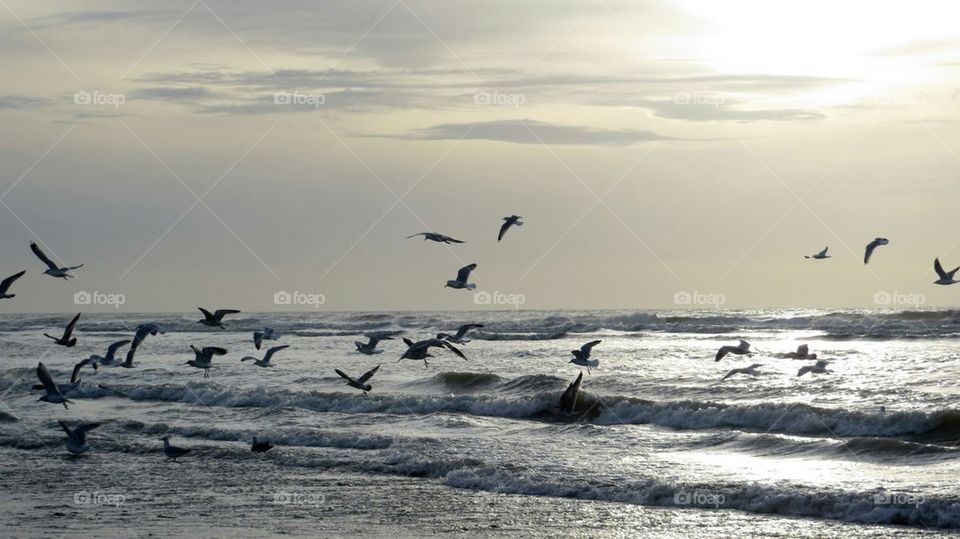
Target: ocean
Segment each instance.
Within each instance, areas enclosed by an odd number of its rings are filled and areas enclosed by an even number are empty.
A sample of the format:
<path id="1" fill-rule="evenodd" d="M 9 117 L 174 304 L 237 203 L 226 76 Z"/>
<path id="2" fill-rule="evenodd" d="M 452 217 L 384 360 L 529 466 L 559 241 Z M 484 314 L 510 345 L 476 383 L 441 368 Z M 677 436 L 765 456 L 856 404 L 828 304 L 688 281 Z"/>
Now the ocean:
<path id="1" fill-rule="evenodd" d="M 522 312 L 244 313 L 227 318 L 226 330 L 197 325 L 200 314 L 83 314 L 78 325 L 76 348 L 57 347 L 42 333 L 58 333 L 73 315 L 1 315 L 0 328 L 4 354 L 0 377 L 0 471 L 6 499 L 0 506 L 0 535 L 31 537 L 89 534 L 100 536 L 386 536 L 789 537 L 941 536 L 960 528 L 960 405 L 960 311 L 757 310 L 747 311 L 598 311 Z M 131 338 L 136 325 L 158 322 L 167 334 L 147 337 L 136 354 L 136 368 L 84 369 L 70 408 L 38 401 L 36 365 L 42 360 L 58 383 L 67 382 L 74 364 L 118 340 Z M 474 322 L 484 324 L 461 348 L 468 360 L 436 348 L 428 362 L 398 359 L 405 349 L 401 336 L 418 340 Z M 87 436 L 92 450 L 78 457 L 67 453 L 58 421 L 102 423 Z M 291 345 L 273 356 L 274 368 L 260 368 L 239 358 L 264 354 L 253 347 L 252 331 L 273 326 L 281 335 L 263 346 Z M 814 362 L 781 357 L 803 343 L 828 362 L 831 373 L 796 376 L 799 368 Z M 194 358 L 189 345 L 226 347 L 228 355 L 215 357 L 209 378 L 184 362 Z M 396 339 L 381 341 L 379 355 L 358 354 L 353 343 L 369 332 L 397 332 Z M 590 372 L 571 363 L 571 350 L 598 338 L 592 357 L 601 363 Z M 333 369 L 357 376 L 380 364 L 368 394 L 347 386 Z M 560 395 L 582 371 L 581 392 L 573 412 L 559 409 Z M 748 340 L 757 353 L 714 360 L 718 347 Z M 164 458 L 161 436 L 192 451 L 174 462 Z M 249 452 L 254 435 L 277 446 L 265 454 Z M 759 376 L 722 376 L 753 363 L 761 364 Z"/>

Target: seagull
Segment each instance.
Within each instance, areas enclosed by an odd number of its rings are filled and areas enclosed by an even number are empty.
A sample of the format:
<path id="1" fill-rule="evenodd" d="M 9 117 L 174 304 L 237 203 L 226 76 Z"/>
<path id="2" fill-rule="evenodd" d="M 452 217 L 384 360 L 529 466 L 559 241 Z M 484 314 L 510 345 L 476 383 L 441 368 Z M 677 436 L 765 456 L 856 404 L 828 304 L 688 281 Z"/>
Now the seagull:
<path id="1" fill-rule="evenodd" d="M 368 355 L 372 355 L 382 353 L 382 351 L 376 348 L 380 340 L 393 340 L 391 336 L 379 334 L 371 334 L 367 336 L 369 339 L 367 343 L 360 341 L 355 341 L 356 351 Z"/>
<path id="2" fill-rule="evenodd" d="M 476 284 L 467 282 L 470 274 L 478 265 L 474 263 L 466 266 L 458 270 L 457 276 L 455 280 L 448 280 L 445 286 L 457 289 L 466 289 L 471 290 L 476 288 Z"/>
<path id="3" fill-rule="evenodd" d="M 823 259 L 831 258 L 827 253 L 828 247 L 826 247 L 821 251 L 811 256 L 806 256 L 805 254 L 804 258 L 810 259 L 810 258 L 818 260 Z"/>
<path id="4" fill-rule="evenodd" d="M 828 366 L 828 361 L 824 360 L 818 360 L 814 365 L 810 365 L 802 367 L 798 370 L 798 377 L 803 375 L 809 372 L 815 374 L 832 373 L 833 371 L 826 369 L 827 364 Z"/>
<path id="5" fill-rule="evenodd" d="M 380 364 L 372 369 L 355 379 L 346 374 L 339 369 L 335 369 L 335 371 L 338 375 L 346 380 L 347 385 L 361 390 L 366 393 L 372 390 L 372 386 L 366 382 L 379 370 Z"/>
<path id="6" fill-rule="evenodd" d="M 129 340 L 122 340 L 113 343 L 108 346 L 105 356 L 92 355 L 88 358 L 96 369 L 98 365 L 112 366 L 120 364 L 119 358 L 115 357 L 116 351 L 121 347 L 132 342 Z"/>
<path id="7" fill-rule="evenodd" d="M 797 350 L 794 352 L 789 352 L 783 355 L 783 357 L 791 359 L 817 359 L 817 353 L 810 354 L 808 345 L 803 344 L 798 346 Z"/>
<path id="8" fill-rule="evenodd" d="M 251 452 L 259 452 L 261 453 L 266 452 L 275 447 L 267 441 L 258 441 L 257 437 L 254 435 L 251 445 Z"/>
<path id="9" fill-rule="evenodd" d="M 934 268 L 939 277 L 938 281 L 934 281 L 934 284 L 944 285 L 948 285 L 960 282 L 954 279 L 954 276 L 960 268 L 960 267 L 955 268 L 949 272 L 945 272 L 938 258 L 935 258 Z"/>
<path id="10" fill-rule="evenodd" d="M 67 326 L 64 331 L 62 337 L 55 337 L 44 332 L 44 336 L 53 340 L 56 344 L 64 346 L 69 348 L 75 346 L 77 342 L 76 338 L 72 336 L 74 328 L 81 314 L 82 313 L 78 313 Z"/>
<path id="11" fill-rule="evenodd" d="M 715 361 L 719 361 L 728 354 L 731 353 L 738 355 L 752 355 L 753 352 L 749 350 L 750 344 L 743 340 L 740 340 L 739 344 L 736 346 L 727 345 L 720 348 L 716 354 Z"/>
<path id="12" fill-rule="evenodd" d="M 16 294 L 9 294 L 7 293 L 12 284 L 18 279 L 24 275 L 26 271 L 24 270 L 0 281 L 0 299 L 12 298 L 16 296 Z"/>
<path id="13" fill-rule="evenodd" d="M 204 308 L 200 307 L 198 309 L 203 313 L 204 319 L 197 322 L 198 323 L 210 327 L 215 327 L 226 328 L 225 324 L 222 321 L 223 317 L 229 314 L 234 314 L 239 313 L 242 311 L 231 309 L 219 309 L 212 313 Z"/>
<path id="14" fill-rule="evenodd" d="M 46 393 L 37 400 L 57 404 L 63 404 L 65 409 L 69 409 L 66 403 L 74 403 L 63 395 L 58 387 L 54 382 L 48 371 L 43 363 L 39 361 L 37 369 L 37 375 Z"/>
<path id="15" fill-rule="evenodd" d="M 504 222 L 500 229 L 498 236 L 498 242 L 501 241 L 507 231 L 512 225 L 521 226 L 525 223 L 519 220 L 523 218 L 516 215 L 511 215 L 511 216 L 503 218 Z"/>
<path id="16" fill-rule="evenodd" d="M 275 365 L 270 362 L 273 355 L 277 352 L 287 348 L 291 345 L 282 345 L 280 346 L 272 347 L 267 350 L 263 359 L 261 360 L 257 359 L 256 357 L 248 356 L 242 358 L 241 361 L 245 361 L 250 360 L 254 361 L 254 364 L 260 367 L 271 367 Z"/>
<path id="17" fill-rule="evenodd" d="M 449 236 L 442 234 L 431 232 L 423 232 L 421 233 L 415 234 L 407 237 L 407 239 L 422 235 L 424 237 L 424 241 L 430 240 L 436 242 L 448 244 L 455 243 L 465 243 L 464 241 L 455 239 Z"/>
<path id="18" fill-rule="evenodd" d="M 868 244 L 865 249 L 864 262 L 865 266 L 868 263 L 875 249 L 880 246 L 886 245 L 890 242 L 887 238 L 876 238 Z"/>
<path id="19" fill-rule="evenodd" d="M 177 447 L 170 444 L 169 440 L 169 436 L 165 436 L 160 439 L 164 442 L 164 453 L 167 457 L 176 461 L 177 458 L 182 456 L 188 453 L 191 449 Z"/>
<path id="20" fill-rule="evenodd" d="M 88 358 L 81 361 L 74 366 L 69 383 L 57 384 L 58 389 L 62 395 L 66 396 L 68 395 L 80 386 L 81 380 L 79 373 L 84 366 L 91 364 L 96 369 L 96 364 L 89 358 Z M 34 390 L 42 390 L 46 388 L 43 384 L 35 384 L 33 387 Z"/>
<path id="21" fill-rule="evenodd" d="M 749 366 L 744 368 L 736 368 L 729 371 L 721 380 L 725 380 L 730 377 L 736 374 L 742 374 L 754 376 L 757 376 L 761 373 L 755 368 L 762 366 L 762 364 L 753 364 Z"/>
<path id="22" fill-rule="evenodd" d="M 263 331 L 258 332 L 254 332 L 253 337 L 256 348 L 258 351 L 261 347 L 262 341 L 267 340 L 276 340 L 279 338 L 280 334 L 270 327 L 266 327 Z"/>
<path id="23" fill-rule="evenodd" d="M 195 359 L 187 361 L 186 364 L 200 369 L 204 369 L 204 378 L 209 378 L 209 370 L 212 366 L 212 359 L 214 355 L 224 355 L 228 352 L 225 348 L 219 347 L 205 347 L 202 349 L 198 349 L 194 346 L 190 345 L 195 355 Z"/>
<path id="24" fill-rule="evenodd" d="M 585 344 L 578 350 L 573 350 L 570 352 L 574 355 L 574 359 L 570 360 L 570 362 L 587 368 L 589 375 L 590 369 L 599 367 L 599 360 L 589 360 L 592 348 L 603 341 L 600 340 L 595 340 Z"/>
<path id="25" fill-rule="evenodd" d="M 89 423 L 81 424 L 71 430 L 64 421 L 60 420 L 58 422 L 67 436 L 66 443 L 66 447 L 69 452 L 74 455 L 79 455 L 89 450 L 89 446 L 86 442 L 86 433 L 91 430 L 95 429 L 100 426 L 100 423 Z"/>
<path id="26" fill-rule="evenodd" d="M 68 272 L 84 267 L 83 265 L 59 267 L 51 260 L 46 255 L 35 242 L 31 242 L 30 247 L 33 252 L 48 268 L 44 273 L 51 276 L 65 279 L 66 280 L 71 277 L 76 277 Z"/>
<path id="27" fill-rule="evenodd" d="M 433 347 L 447 348 L 466 361 L 466 356 L 457 348 L 447 341 L 442 339 L 433 338 L 420 341 L 416 343 L 406 337 L 402 340 L 407 344 L 408 348 L 397 362 L 403 359 L 423 360 L 426 368 L 428 363 L 426 358 L 433 357 L 428 350 Z"/>
<path id="28" fill-rule="evenodd" d="M 481 328 L 485 326 L 482 324 L 469 323 L 460 326 L 456 334 L 452 335 L 441 333 L 437 334 L 437 339 L 444 339 L 451 343 L 460 344 L 465 344 L 471 341 L 464 338 L 467 333 L 473 329 Z"/>
<path id="29" fill-rule="evenodd" d="M 147 335 L 165 334 L 165 330 L 160 326 L 154 323 L 146 323 L 137 326 L 133 341 L 126 355 L 125 361 L 119 366 L 126 368 L 134 368 L 133 362 L 134 356 L 140 344 L 145 339 Z"/>

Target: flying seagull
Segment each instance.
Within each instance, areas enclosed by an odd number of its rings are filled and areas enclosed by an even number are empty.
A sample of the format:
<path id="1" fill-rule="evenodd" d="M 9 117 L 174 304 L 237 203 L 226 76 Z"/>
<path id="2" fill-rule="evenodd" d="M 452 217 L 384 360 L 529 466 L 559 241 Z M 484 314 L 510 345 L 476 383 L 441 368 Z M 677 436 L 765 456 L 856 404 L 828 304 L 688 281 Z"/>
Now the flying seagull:
<path id="1" fill-rule="evenodd" d="M 498 242 L 501 241 L 507 231 L 512 225 L 521 226 L 525 223 L 519 220 L 523 218 L 516 215 L 511 215 L 511 216 L 503 218 L 504 222 L 500 229 L 498 236 Z"/>
<path id="2" fill-rule="evenodd" d="M 826 369 L 827 364 L 828 366 L 828 361 L 824 360 L 818 360 L 814 365 L 810 365 L 802 367 L 798 370 L 798 377 L 803 375 L 809 372 L 816 374 L 832 373 L 833 371 Z"/>
<path id="3" fill-rule="evenodd" d="M 752 355 L 753 351 L 750 351 L 750 344 L 743 340 L 740 340 L 739 344 L 735 346 L 729 345 L 721 347 L 716 354 L 715 361 L 719 361 L 728 354 L 745 355 Z"/>
<path id="4" fill-rule="evenodd" d="M 868 243 L 865 249 L 864 262 L 865 266 L 868 263 L 875 249 L 880 246 L 886 245 L 890 242 L 888 239 L 879 237 Z"/>
<path id="5" fill-rule="evenodd" d="M 450 287 L 456 289 L 466 289 L 471 290 L 476 288 L 476 283 L 468 283 L 469 275 L 477 266 L 477 264 L 473 263 L 459 269 L 455 280 L 448 280 L 445 287 Z"/>
<path id="6" fill-rule="evenodd" d="M 91 430 L 95 429 L 100 426 L 100 423 L 89 423 L 81 424 L 71 430 L 64 421 L 60 420 L 58 422 L 67 435 L 66 444 L 67 450 L 72 454 L 79 455 L 89 450 L 89 446 L 86 442 L 86 433 Z"/>
<path id="7" fill-rule="evenodd" d="M 275 328 L 267 327 L 262 331 L 254 332 L 253 337 L 256 349 L 259 350 L 264 340 L 277 340 L 280 336 L 278 332 L 273 329 Z"/>
<path id="8" fill-rule="evenodd" d="M 397 362 L 403 359 L 423 360 L 425 367 L 429 365 L 426 358 L 435 357 L 429 353 L 429 349 L 433 347 L 446 348 L 453 352 L 459 357 L 465 360 L 468 359 L 461 351 L 446 340 L 433 338 L 420 341 L 416 343 L 406 337 L 402 340 L 407 344 L 408 348 Z"/>
<path id="9" fill-rule="evenodd" d="M 74 366 L 69 383 L 57 384 L 57 388 L 63 396 L 67 396 L 81 385 L 80 371 L 83 367 L 89 364 L 93 366 L 96 370 L 96 365 L 89 357 L 79 362 Z M 42 384 L 35 384 L 33 387 L 34 390 L 44 390 L 45 386 Z"/>
<path id="10" fill-rule="evenodd" d="M 142 324 L 137 326 L 133 341 L 126 355 L 125 361 L 120 366 L 126 368 L 130 368 L 134 367 L 133 361 L 136 351 L 145 338 L 149 335 L 165 334 L 165 331 L 160 325 L 153 323 Z"/>
<path id="11" fill-rule="evenodd" d="M 811 259 L 815 259 L 817 260 L 831 258 L 827 253 L 829 247 L 825 247 L 823 250 L 811 256 L 804 256 L 804 258 Z"/>
<path id="12" fill-rule="evenodd" d="M 954 277 L 960 267 L 955 268 L 949 272 L 945 272 L 938 258 L 935 258 L 934 268 L 939 277 L 938 281 L 934 281 L 934 284 L 944 285 L 948 285 L 960 282 L 954 279 Z"/>
<path id="13" fill-rule="evenodd" d="M 261 453 L 266 452 L 275 447 L 267 441 L 258 441 L 257 437 L 254 435 L 251 445 L 251 451 Z"/>
<path id="14" fill-rule="evenodd" d="M 460 344 L 465 344 L 471 341 L 464 336 L 471 330 L 484 327 L 484 324 L 468 323 L 460 326 L 456 334 L 452 335 L 444 333 L 437 334 L 437 339 L 444 339 L 451 343 Z"/>
<path id="15" fill-rule="evenodd" d="M 242 362 L 250 360 L 254 361 L 254 364 L 260 367 L 271 367 L 275 365 L 271 363 L 272 356 L 279 351 L 287 348 L 291 345 L 283 345 L 279 346 L 273 347 L 267 350 L 263 359 L 261 360 L 251 356 L 246 356 L 241 359 Z"/>
<path id="16" fill-rule="evenodd" d="M 340 376 L 346 380 L 347 385 L 361 390 L 366 393 L 372 390 L 372 386 L 366 382 L 379 370 L 380 364 L 372 369 L 355 379 L 346 374 L 342 371 L 335 368 L 335 372 Z"/>
<path id="17" fill-rule="evenodd" d="M 198 323 L 210 327 L 216 327 L 225 328 L 225 324 L 221 321 L 226 315 L 239 313 L 242 311 L 231 309 L 221 309 L 217 310 L 212 313 L 204 308 L 200 307 L 198 309 L 203 313 L 204 319 L 197 322 Z"/>
<path id="18" fill-rule="evenodd" d="M 164 442 L 164 452 L 165 456 L 175 461 L 179 457 L 180 457 L 188 453 L 191 449 L 177 447 L 170 444 L 169 440 L 169 436 L 165 436 L 160 439 Z"/>
<path id="19" fill-rule="evenodd" d="M 382 350 L 376 348 L 380 340 L 393 340 L 392 336 L 380 334 L 371 334 L 367 335 L 369 339 L 367 343 L 360 341 L 355 341 L 356 351 L 368 355 L 372 355 L 382 353 Z"/>
<path id="20" fill-rule="evenodd" d="M 31 242 L 30 247 L 33 252 L 48 268 L 44 273 L 51 276 L 66 279 L 75 276 L 68 272 L 83 267 L 83 265 L 59 267 L 43 252 L 35 242 Z"/>
<path id="21" fill-rule="evenodd" d="M 431 232 L 423 232 L 421 233 L 415 234 L 407 237 L 407 239 L 422 235 L 424 237 L 424 241 L 430 240 L 431 241 L 448 244 L 455 243 L 465 243 L 464 241 L 455 239 L 449 236 L 442 234 Z"/>
<path id="22" fill-rule="evenodd" d="M 12 298 L 16 296 L 16 294 L 9 294 L 7 293 L 9 289 L 14 282 L 25 274 L 25 270 L 19 272 L 0 281 L 0 299 Z"/>
<path id="23" fill-rule="evenodd" d="M 37 375 L 46 393 L 37 400 L 57 404 L 63 404 L 64 408 L 69 409 L 66 403 L 74 403 L 63 395 L 58 387 L 54 382 L 51 376 L 43 363 L 39 361 L 37 368 Z"/>
<path id="24" fill-rule="evenodd" d="M 228 351 L 224 348 L 220 347 L 205 347 L 202 349 L 197 349 L 195 346 L 191 345 L 190 346 L 195 355 L 195 359 L 187 361 L 186 364 L 204 370 L 204 378 L 209 378 L 209 370 L 212 366 L 212 360 L 213 356 L 225 355 Z"/>
<path id="25" fill-rule="evenodd" d="M 762 366 L 762 364 L 753 364 L 749 366 L 744 368 L 736 368 L 729 371 L 721 380 L 725 380 L 730 377 L 737 374 L 741 374 L 753 376 L 757 376 L 761 373 L 756 368 Z"/>
<path id="26" fill-rule="evenodd" d="M 90 356 L 89 359 L 96 370 L 98 365 L 102 365 L 111 366 L 120 364 L 120 359 L 116 357 L 116 351 L 121 347 L 132 342 L 129 340 L 123 340 L 112 343 L 108 347 L 105 356 L 100 356 L 95 354 Z"/>
<path id="27" fill-rule="evenodd" d="M 595 340 L 585 344 L 578 350 L 573 350 L 570 352 L 574 355 L 574 359 L 570 360 L 570 362 L 587 368 L 589 375 L 590 369 L 599 367 L 599 360 L 590 360 L 591 351 L 593 347 L 603 341 L 600 340 Z"/>
<path id="28" fill-rule="evenodd" d="M 44 336 L 53 340 L 56 344 L 67 347 L 72 347 L 76 345 L 77 339 L 71 336 L 78 320 L 82 313 L 78 313 L 67 326 L 64 331 L 62 336 L 58 338 L 44 332 Z"/>

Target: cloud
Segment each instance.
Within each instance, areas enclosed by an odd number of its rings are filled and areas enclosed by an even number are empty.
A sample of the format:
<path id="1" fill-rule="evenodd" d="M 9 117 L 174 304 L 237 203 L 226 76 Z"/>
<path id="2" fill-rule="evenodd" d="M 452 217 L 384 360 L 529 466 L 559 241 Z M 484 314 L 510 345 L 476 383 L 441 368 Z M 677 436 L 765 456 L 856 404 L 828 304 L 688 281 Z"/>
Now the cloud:
<path id="1" fill-rule="evenodd" d="M 556 124 L 525 119 L 501 120 L 473 123 L 456 123 L 440 124 L 406 133 L 393 138 L 399 138 L 419 140 L 480 140 L 497 141 L 518 144 L 585 145 L 608 146 L 621 146 L 652 141 L 670 139 L 648 131 L 627 129 L 607 129 L 582 126 Z"/>
<path id="2" fill-rule="evenodd" d="M 669 100 L 645 101 L 638 105 L 652 110 L 655 116 L 660 118 L 702 122 L 711 121 L 730 121 L 741 122 L 764 121 L 788 121 L 819 120 L 826 117 L 825 113 L 812 109 L 788 108 L 746 108 L 741 102 L 729 102 L 721 96 L 712 96 L 708 94 L 700 97 L 696 94 L 684 94 L 690 98 L 682 97 Z"/>
<path id="3" fill-rule="evenodd" d="M 17 95 L 0 95 L 0 109 L 7 109 L 28 110 L 40 108 L 49 104 L 51 100 L 44 98 L 31 96 Z"/>
<path id="4" fill-rule="evenodd" d="M 135 99 L 180 102 L 194 102 L 201 99 L 213 97 L 217 95 L 208 88 L 204 87 L 195 86 L 193 87 L 153 87 L 137 89 L 130 93 L 130 97 Z"/>

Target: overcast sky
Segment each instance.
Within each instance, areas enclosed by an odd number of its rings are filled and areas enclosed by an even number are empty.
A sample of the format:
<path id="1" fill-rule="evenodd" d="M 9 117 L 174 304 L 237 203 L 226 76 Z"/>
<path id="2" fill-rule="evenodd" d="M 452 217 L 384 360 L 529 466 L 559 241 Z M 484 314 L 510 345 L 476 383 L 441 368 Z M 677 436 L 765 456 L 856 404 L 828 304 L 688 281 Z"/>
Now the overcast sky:
<path id="1" fill-rule="evenodd" d="M 960 5 L 938 2 L 532 0 L 276 2 L 225 0 L 64 2 L 5 0 L 0 7 L 0 48 L 4 71 L 0 100 L 0 274 L 28 270 L 0 311 L 73 311 L 76 291 L 125 295 L 125 311 L 187 311 L 199 305 L 256 310 L 314 308 L 273 304 L 277 291 L 324 295 L 323 310 L 497 308 L 476 305 L 473 293 L 441 288 L 466 262 L 480 265 L 472 277 L 481 291 L 523 295 L 523 308 L 667 308 L 685 302 L 738 307 L 875 306 L 877 293 L 930 306 L 958 305 L 960 288 L 933 286 L 932 261 L 938 255 L 949 269 L 960 264 L 960 30 Z M 47 277 L 27 246 L 36 240 L 65 264 L 85 264 L 70 283 Z M 468 241 L 451 247 L 405 237 L 430 229 Z M 877 235 L 891 239 L 865 268 L 862 248 Z M 502 217 L 521 214 L 527 223 L 495 241 Z M 833 259 L 815 262 L 802 258 L 829 245 Z"/>

